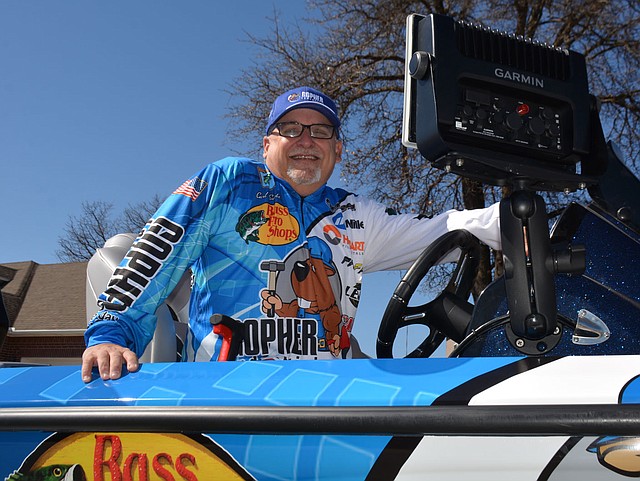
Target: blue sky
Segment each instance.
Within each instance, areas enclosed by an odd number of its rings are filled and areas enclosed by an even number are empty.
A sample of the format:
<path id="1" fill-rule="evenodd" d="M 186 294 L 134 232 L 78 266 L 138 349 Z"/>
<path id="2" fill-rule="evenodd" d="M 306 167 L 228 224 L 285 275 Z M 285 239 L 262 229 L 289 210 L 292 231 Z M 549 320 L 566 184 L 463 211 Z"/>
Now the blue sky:
<path id="1" fill-rule="evenodd" d="M 255 60 L 245 32 L 267 37 L 271 31 L 274 8 L 285 26 L 312 15 L 302 0 L 237 0 L 229 3 L 210 0 L 1 0 L 0 9 L 0 163 L 2 169 L 0 263 L 33 260 L 41 264 L 58 263 L 55 253 L 69 215 L 80 215 L 82 201 L 104 201 L 114 203 L 116 214 L 128 205 L 151 199 L 155 193 L 163 197 L 205 164 L 230 154 L 232 148 L 244 148 L 226 142 L 227 121 L 224 117 L 232 89 L 241 69 L 250 68 Z M 368 351 L 372 352 L 377 323 L 389 297 L 402 274 L 395 272 L 366 279 L 356 330 Z M 336 185 L 340 180 L 335 175 L 331 182 Z"/>
<path id="2" fill-rule="evenodd" d="M 229 154 L 224 116 L 229 95 L 223 92 L 251 61 L 243 30 L 268 33 L 271 24 L 266 17 L 274 15 L 271 1 L 242 0 L 236 2 L 148 0 L 123 1 L 71 0 L 0 1 L 0 160 L 4 180 L 1 195 L 4 232 L 0 240 L 0 263 L 31 259 L 41 263 L 57 262 L 55 251 L 68 216 L 79 214 L 82 201 L 104 200 L 115 203 L 117 212 L 128 204 L 147 200 L 157 193 L 163 197 L 204 164 Z M 292 21 L 304 14 L 303 1 L 279 1 L 277 8 Z"/>

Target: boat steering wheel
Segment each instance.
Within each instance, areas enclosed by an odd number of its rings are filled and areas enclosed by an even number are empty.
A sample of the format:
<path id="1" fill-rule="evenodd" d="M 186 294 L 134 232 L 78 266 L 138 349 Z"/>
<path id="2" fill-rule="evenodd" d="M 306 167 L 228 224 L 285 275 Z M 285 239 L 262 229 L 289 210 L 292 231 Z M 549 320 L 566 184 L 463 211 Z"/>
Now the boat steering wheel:
<path id="1" fill-rule="evenodd" d="M 479 241 L 466 230 L 455 230 L 442 235 L 424 250 L 409 269 L 396 288 L 386 308 L 379 327 L 376 348 L 377 358 L 393 358 L 393 344 L 400 328 L 420 324 L 429 327 L 429 334 L 419 346 L 405 357 L 429 357 L 447 337 L 457 342 L 463 340 L 474 307 L 467 300 L 473 286 L 481 250 Z M 455 269 L 447 286 L 436 298 L 419 306 L 409 306 L 409 300 L 422 280 L 430 269 L 455 249 L 459 249 L 461 253 Z"/>

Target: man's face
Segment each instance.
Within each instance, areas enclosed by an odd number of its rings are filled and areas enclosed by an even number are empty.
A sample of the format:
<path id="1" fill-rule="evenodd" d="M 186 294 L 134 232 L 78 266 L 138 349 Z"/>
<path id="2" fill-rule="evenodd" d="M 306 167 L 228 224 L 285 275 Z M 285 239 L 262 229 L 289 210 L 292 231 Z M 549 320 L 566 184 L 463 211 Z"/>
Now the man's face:
<path id="1" fill-rule="evenodd" d="M 341 160 L 342 148 L 342 142 L 336 139 L 335 135 L 330 139 L 311 138 L 309 129 L 305 128 L 300 136 L 295 138 L 282 137 L 275 132 L 263 138 L 263 155 L 267 166 L 276 176 L 286 181 L 302 196 L 310 195 L 323 185 L 332 174 L 335 164 Z M 300 108 L 289 112 L 279 119 L 277 123 L 286 122 L 297 122 L 304 125 L 319 124 L 331 125 L 330 121 L 322 114 L 312 109 Z"/>

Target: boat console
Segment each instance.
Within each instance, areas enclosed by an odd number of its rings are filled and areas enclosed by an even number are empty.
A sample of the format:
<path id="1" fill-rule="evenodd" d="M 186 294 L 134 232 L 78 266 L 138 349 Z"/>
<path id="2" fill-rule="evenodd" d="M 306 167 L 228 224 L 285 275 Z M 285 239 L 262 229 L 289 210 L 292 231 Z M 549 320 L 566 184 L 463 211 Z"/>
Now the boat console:
<path id="1" fill-rule="evenodd" d="M 607 209 L 600 217 L 602 223 L 611 222 L 617 234 L 609 239 L 630 236 L 637 241 L 637 202 L 632 205 L 625 199 L 606 201 L 617 190 L 610 187 L 606 196 L 599 185 L 617 185 L 613 177 L 625 178 L 630 192 L 638 192 L 638 179 L 623 168 L 619 153 L 605 142 L 596 101 L 589 93 L 584 56 L 576 52 L 557 48 L 439 15 L 415 15 L 407 18 L 407 40 L 403 144 L 416 149 L 437 168 L 488 184 L 505 187 L 509 194 L 500 204 L 504 273 L 492 291 L 500 290 L 506 305 L 500 328 L 510 353 L 526 355 L 549 355 L 562 340 L 566 325 L 572 325 L 575 333 L 573 354 L 583 354 L 584 336 L 578 333 L 586 322 L 597 325 L 592 345 L 609 341 L 611 333 L 603 320 L 607 312 L 594 313 L 585 309 L 559 316 L 557 302 L 571 294 L 558 290 L 559 279 L 593 275 L 589 271 L 607 254 L 588 244 L 585 234 L 576 239 L 577 226 L 567 227 L 570 216 L 591 217 L 575 208 L 566 211 L 556 229 L 566 232 L 561 241 L 550 237 L 549 220 L 544 198 L 539 192 L 567 192 L 587 189 L 596 196 L 592 209 Z M 485 312 L 469 323 L 465 335 L 453 339 L 462 344 L 455 354 L 467 356 L 465 336 L 472 333 L 476 344 L 480 318 L 489 323 Z M 626 338 L 628 352 L 640 353 L 640 345 Z M 383 336 L 378 342 L 381 353 L 392 339 Z M 615 336 L 606 345 L 617 351 Z M 502 341 L 495 355 L 506 352 Z M 611 270 L 613 259 L 606 258 Z M 496 304 L 495 291 L 490 301 Z M 492 348 L 482 347 L 485 354 Z M 436 324 L 442 329 L 444 320 Z"/>

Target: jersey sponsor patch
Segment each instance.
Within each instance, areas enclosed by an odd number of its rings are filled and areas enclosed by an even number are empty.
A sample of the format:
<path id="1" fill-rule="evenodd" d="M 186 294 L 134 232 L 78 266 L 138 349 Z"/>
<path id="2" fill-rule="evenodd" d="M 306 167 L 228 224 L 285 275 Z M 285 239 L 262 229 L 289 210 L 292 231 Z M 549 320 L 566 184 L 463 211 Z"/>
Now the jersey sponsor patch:
<path id="1" fill-rule="evenodd" d="M 240 217 L 236 225 L 235 229 L 246 243 L 253 242 L 265 245 L 284 245 L 294 241 L 300 236 L 300 227 L 296 218 L 290 214 L 289 209 L 285 206 L 279 203 L 264 203 L 249 210 Z"/>
<path id="2" fill-rule="evenodd" d="M 244 337 L 240 352 L 238 354 L 238 359 L 286 359 L 317 358 L 319 350 L 326 351 L 325 341 L 322 336 L 323 330 L 318 320 L 314 319 L 286 318 L 264 318 L 262 319 L 248 319 L 243 322 Z"/>
<path id="3" fill-rule="evenodd" d="M 207 182 L 197 177 L 195 177 L 186 181 L 172 193 L 174 194 L 183 195 L 188 197 L 194 202 L 198 197 L 201 194 L 208 184 Z"/>
<path id="4" fill-rule="evenodd" d="M 151 221 L 144 229 L 141 236 L 135 241 L 126 255 L 122 265 L 115 270 L 105 291 L 99 296 L 98 305 L 102 308 L 119 312 L 124 311 L 132 306 L 172 252 L 174 247 L 184 235 L 184 228 L 165 217 L 161 216 Z"/>

